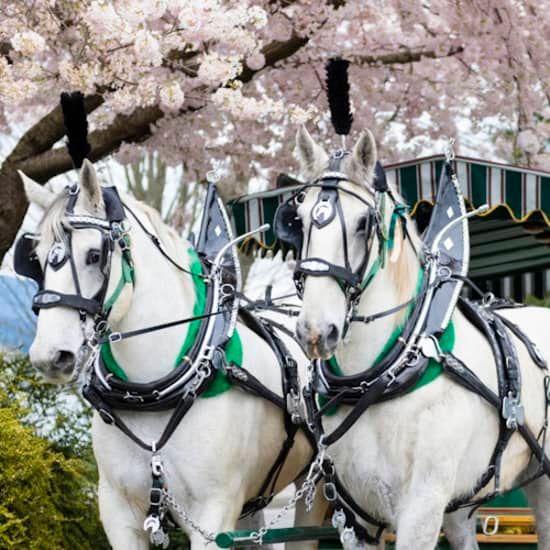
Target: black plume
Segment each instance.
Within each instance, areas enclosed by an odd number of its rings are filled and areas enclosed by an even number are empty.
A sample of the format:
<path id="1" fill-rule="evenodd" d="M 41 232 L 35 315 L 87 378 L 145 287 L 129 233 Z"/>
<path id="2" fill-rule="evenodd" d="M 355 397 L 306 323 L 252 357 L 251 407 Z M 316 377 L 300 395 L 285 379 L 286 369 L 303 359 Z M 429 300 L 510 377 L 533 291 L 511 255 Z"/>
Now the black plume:
<path id="1" fill-rule="evenodd" d="M 84 159 L 88 157 L 91 147 L 87 139 L 88 129 L 87 117 L 84 102 L 84 95 L 79 91 L 70 93 L 65 92 L 61 94 L 61 105 L 63 113 L 66 133 L 68 139 L 67 144 L 68 151 L 72 159 L 75 168 L 81 168 Z"/>
<path id="2" fill-rule="evenodd" d="M 345 135 L 349 134 L 353 120 L 353 116 L 351 112 L 349 93 L 350 87 L 348 77 L 348 70 L 349 62 L 339 58 L 328 60 L 326 67 L 328 101 L 331 115 L 332 124 L 337 134 L 341 135 Z"/>

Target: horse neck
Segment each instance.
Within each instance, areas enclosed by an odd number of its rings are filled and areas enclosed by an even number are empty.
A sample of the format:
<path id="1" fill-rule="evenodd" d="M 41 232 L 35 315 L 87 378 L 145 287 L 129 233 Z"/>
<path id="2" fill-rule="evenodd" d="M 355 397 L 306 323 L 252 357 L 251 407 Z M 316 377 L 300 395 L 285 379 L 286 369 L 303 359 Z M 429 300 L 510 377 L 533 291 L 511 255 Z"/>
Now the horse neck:
<path id="1" fill-rule="evenodd" d="M 125 316 L 112 328 L 117 331 L 133 330 L 192 316 L 196 297 L 194 283 L 191 276 L 178 270 L 165 259 L 141 229 L 134 224 L 130 234 L 135 277 L 135 284 L 131 303 Z M 113 355 L 128 377 L 131 382 L 147 382 L 168 374 L 175 367 L 175 361 L 187 334 L 189 323 L 168 329 L 156 331 L 112 344 Z M 190 243 L 179 238 L 169 240 L 159 235 L 167 253 L 184 268 L 188 269 Z M 144 216 L 138 210 L 137 214 L 143 222 Z"/>
<path id="2" fill-rule="evenodd" d="M 400 254 L 396 261 L 392 263 L 387 257 L 384 268 L 380 269 L 362 296 L 357 309 L 357 314 L 361 316 L 373 315 L 390 309 L 406 302 L 416 294 L 420 270 L 420 262 L 412 245 L 408 239 L 404 239 Z M 394 314 L 382 317 L 368 324 L 357 322 L 352 323 L 344 343 L 340 345 L 335 355 L 338 363 L 346 375 L 356 374 L 372 366 L 396 331 L 401 327 L 409 309 L 405 307 Z M 414 234 L 412 239 L 419 240 Z"/>

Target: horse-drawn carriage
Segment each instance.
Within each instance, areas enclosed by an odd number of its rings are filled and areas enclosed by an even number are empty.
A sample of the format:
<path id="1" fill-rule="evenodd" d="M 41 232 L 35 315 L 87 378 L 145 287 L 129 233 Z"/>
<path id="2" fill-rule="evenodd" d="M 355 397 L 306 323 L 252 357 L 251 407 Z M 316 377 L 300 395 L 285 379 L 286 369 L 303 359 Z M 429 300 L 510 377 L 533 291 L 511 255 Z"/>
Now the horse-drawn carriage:
<path id="1" fill-rule="evenodd" d="M 164 225 L 152 210 L 112 188 L 101 188 L 85 151 L 71 151 L 81 178 L 56 197 L 24 176 L 27 197 L 47 209 L 38 234 L 22 236 L 15 249 L 16 270 L 40 284 L 33 305 L 40 315 L 30 358 L 46 377 L 60 384 L 84 374 L 83 394 L 96 411 L 93 424 L 94 449 L 100 471 L 99 496 L 102 519 L 114 550 L 168 544 L 165 526 L 170 517 L 189 533 L 193 550 L 217 541 L 222 547 L 255 545 L 283 539 L 303 549 L 311 539 L 338 539 L 347 550 L 383 546 L 395 527 L 397 548 L 430 548 L 438 543 L 441 525 L 454 548 L 475 548 L 476 518 L 468 512 L 517 485 L 526 485 L 538 519 L 539 544 L 548 545 L 550 526 L 544 511 L 550 500 L 546 433 L 550 386 L 544 356 L 550 353 L 546 330 L 550 315 L 543 309 L 523 308 L 482 291 L 468 275 L 471 254 L 473 274 L 485 278 L 498 274 L 494 266 L 503 265 L 507 274 L 550 265 L 544 247 L 548 194 L 546 175 L 454 158 L 454 154 L 382 169 L 371 133 L 365 130 L 353 148 L 326 154 L 303 127 L 296 138 L 304 183 L 232 202 L 235 238 L 226 211 L 212 183 L 209 187 L 201 230 L 195 242 L 186 242 Z M 236 243 L 247 248 L 262 230 L 265 238 L 257 246 L 295 248 L 295 292 L 302 300 L 286 310 L 267 292 L 265 302 L 250 302 L 242 294 Z M 320 525 L 329 506 L 332 526 L 277 532 L 271 523 L 248 532 L 230 532 L 240 515 L 249 515 L 265 506 L 277 491 L 295 480 L 299 488 L 283 512 L 295 507 L 298 523 Z M 482 529 L 489 540 L 534 543 L 531 518 L 498 512 L 498 520 L 482 515 Z M 476 216 L 498 216 L 504 210 L 531 232 L 526 238 L 516 227 L 486 231 L 468 232 L 468 220 Z M 422 238 L 407 211 L 406 201 L 424 218 Z M 346 115 L 334 124 L 339 134 L 348 133 L 352 117 Z M 464 284 L 480 294 L 480 302 L 459 295 Z M 516 243 L 499 244 L 508 229 L 518 234 Z M 438 194 L 428 223 L 425 200 L 432 201 Z M 82 98 L 65 96 L 66 111 Z"/>

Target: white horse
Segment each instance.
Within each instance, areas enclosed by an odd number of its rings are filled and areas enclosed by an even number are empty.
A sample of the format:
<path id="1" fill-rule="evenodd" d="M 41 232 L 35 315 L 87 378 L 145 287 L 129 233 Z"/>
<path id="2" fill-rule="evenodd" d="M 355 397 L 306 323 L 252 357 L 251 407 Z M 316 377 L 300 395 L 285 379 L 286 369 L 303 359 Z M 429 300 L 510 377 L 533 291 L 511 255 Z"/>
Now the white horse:
<path id="1" fill-rule="evenodd" d="M 328 448 L 344 485 L 363 509 L 397 529 L 397 550 L 425 550 L 435 547 L 442 524 L 454 549 L 476 549 L 475 517 L 468 519 L 469 508 L 445 515 L 446 505 L 453 499 L 469 493 L 487 468 L 497 440 L 499 418 L 493 407 L 477 395 L 466 390 L 444 374 L 412 393 L 370 407 L 344 437 Z M 334 278 L 326 276 L 308 276 L 306 280 L 297 332 L 311 357 L 327 358 L 334 354 L 345 375 L 357 374 L 371 365 L 396 327 L 404 320 L 404 309 L 368 324 L 353 323 L 347 336 L 342 340 L 347 308 L 345 296 Z M 394 246 L 385 267 L 379 271 L 359 300 L 358 315 L 369 316 L 401 304 L 415 295 L 420 267 L 419 259 L 398 225 Z M 495 391 L 497 382 L 492 352 L 484 336 L 456 309 L 452 317 L 456 336 L 453 353 Z M 372 204 L 371 190 L 377 153 L 373 135 L 367 130 L 362 133 L 351 154 L 343 161 L 342 170 L 349 180 L 340 182 L 340 186 L 359 194 Z M 542 371 L 532 362 L 523 344 L 513 337 L 519 356 L 526 424 L 536 435 L 544 422 L 545 403 Z M 538 347 L 546 358 L 550 360 L 550 311 L 544 308 L 526 307 L 501 311 L 502 315 L 516 323 Z M 351 266 L 356 270 L 365 253 L 365 204 L 342 191 L 339 195 L 345 219 Z M 344 265 L 342 230 L 336 221 L 310 232 L 308 257 L 316 257 L 337 265 Z M 540 550 L 550 550 L 550 482 L 545 475 L 526 488 L 530 504 L 535 509 Z M 504 491 L 525 476 L 531 453 L 521 436 L 515 432 L 503 457 L 501 486 Z M 296 150 L 303 175 L 311 182 L 327 168 L 328 156 L 303 127 L 298 131 Z M 304 241 L 308 238 L 312 210 L 320 191 L 310 187 L 297 210 L 303 224 Z M 324 432 L 329 433 L 339 425 L 351 408 L 341 405 L 336 414 L 323 418 Z M 418 251 L 422 245 L 409 217 L 406 227 Z M 368 269 L 377 258 L 378 238 L 375 234 Z M 490 483 L 481 495 L 493 488 Z M 387 211 L 384 219 L 389 220 L 391 212 Z"/>
<path id="2" fill-rule="evenodd" d="M 202 529 L 215 533 L 234 529 L 244 503 L 254 497 L 280 450 L 285 437 L 282 412 L 269 402 L 233 388 L 215 397 L 198 398 L 162 451 L 166 481 L 176 500 Z M 93 447 L 99 471 L 99 501 L 101 520 L 114 550 L 136 550 L 149 548 L 148 536 L 143 529 L 151 482 L 151 454 L 141 449 L 115 427 L 107 424 L 95 412 L 92 424 Z M 135 287 L 126 284 L 108 319 L 114 331 L 124 331 L 152 325 L 192 315 L 196 295 L 190 275 L 182 273 L 167 262 L 135 222 L 129 232 L 135 271 Z M 36 336 L 30 350 L 31 361 L 48 381 L 59 384 L 68 382 L 80 367 L 79 353 L 84 337 L 76 310 L 55 307 L 39 312 Z M 131 382 L 149 382 L 170 373 L 188 329 L 185 325 L 126 340 L 112 346 L 117 362 L 122 366 Z M 46 209 L 40 228 L 41 237 L 35 251 L 43 267 L 59 232 L 70 230 L 63 218 L 67 201 L 67 193 L 58 196 L 22 175 L 28 200 Z M 243 365 L 267 387 L 281 396 L 281 373 L 276 357 L 266 342 L 239 322 L 237 327 L 243 346 Z M 100 284 L 99 267 L 89 261 L 89 252 L 101 249 L 98 231 L 85 229 L 72 232 L 72 246 L 83 296 L 93 296 Z M 161 222 L 159 213 L 125 195 L 124 200 L 136 213 L 148 230 L 158 236 L 168 254 L 188 268 L 190 244 Z M 80 191 L 74 213 L 106 218 L 101 192 L 93 166 L 86 160 L 80 174 Z M 155 441 L 159 436 L 172 412 L 121 412 L 120 416 L 143 441 Z M 308 464 L 313 451 L 305 436 L 299 432 L 276 486 L 277 491 L 291 483 Z M 57 270 L 46 270 L 45 288 L 67 293 L 74 293 L 73 279 L 68 264 Z M 296 523 L 320 524 L 325 510 L 325 504 L 320 500 L 309 515 L 298 505 Z M 114 252 L 107 295 L 111 295 L 121 275 L 121 253 L 117 246 Z M 182 523 L 194 550 L 206 548 L 207 542 L 200 534 Z M 300 369 L 304 368 L 305 358 L 295 342 L 285 338 L 286 345 L 300 361 Z M 313 543 L 293 546 L 301 548 L 317 546 Z M 92 329 L 88 318 L 86 330 Z"/>

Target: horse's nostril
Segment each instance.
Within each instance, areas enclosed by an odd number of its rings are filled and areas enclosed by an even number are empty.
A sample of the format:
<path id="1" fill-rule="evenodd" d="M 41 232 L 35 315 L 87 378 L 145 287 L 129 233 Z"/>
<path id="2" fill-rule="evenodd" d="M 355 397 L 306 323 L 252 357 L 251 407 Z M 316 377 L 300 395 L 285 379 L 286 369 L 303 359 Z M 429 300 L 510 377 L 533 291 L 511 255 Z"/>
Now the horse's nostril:
<path id="1" fill-rule="evenodd" d="M 73 368 L 75 364 L 75 355 L 72 351 L 61 350 L 57 351 L 52 361 L 52 367 L 57 370 L 68 370 Z"/>
<path id="2" fill-rule="evenodd" d="M 326 342 L 328 347 L 330 348 L 335 347 L 338 341 L 339 334 L 339 330 L 335 324 L 329 324 L 326 336 Z"/>

